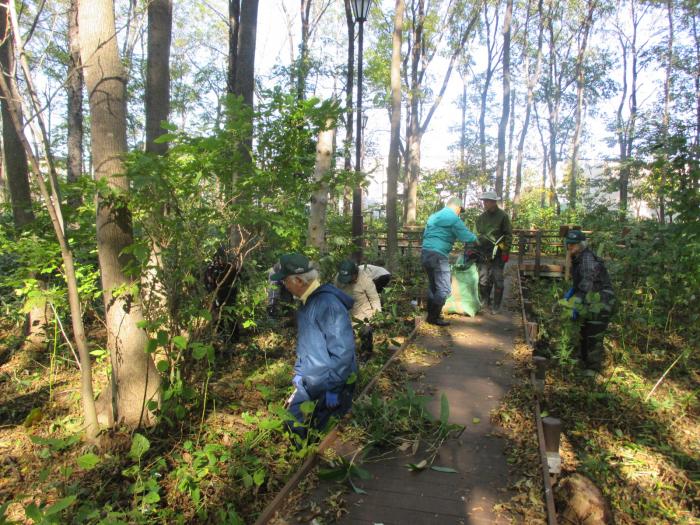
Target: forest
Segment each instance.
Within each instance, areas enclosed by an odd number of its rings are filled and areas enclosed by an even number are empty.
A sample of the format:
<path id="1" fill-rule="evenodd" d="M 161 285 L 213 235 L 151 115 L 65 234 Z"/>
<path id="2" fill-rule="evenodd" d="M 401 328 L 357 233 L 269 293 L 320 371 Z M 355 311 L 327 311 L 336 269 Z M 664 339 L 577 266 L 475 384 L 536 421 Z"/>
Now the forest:
<path id="1" fill-rule="evenodd" d="M 0 523 L 253 523 L 306 458 L 316 453 L 314 438 L 300 447 L 290 442 L 284 403 L 292 388 L 296 330 L 292 314 L 273 309 L 269 275 L 283 253 L 301 252 L 317 263 L 323 282 L 331 282 L 344 258 L 386 267 L 393 276 L 374 321 L 374 351 L 357 375 L 358 389 L 367 385 L 399 347 L 408 345 L 423 306 L 427 279 L 421 267 L 419 238 L 428 217 L 455 195 L 463 203 L 462 221 L 473 230 L 483 191 L 495 191 L 516 230 L 551 231 L 573 224 L 590 233 L 591 245 L 605 261 L 618 301 L 605 341 L 615 369 L 595 385 L 575 367 L 574 323 L 561 299 L 567 282 L 537 278 L 525 286 L 553 362 L 550 390 L 559 396 L 548 408 L 569 418 L 565 463 L 592 478 L 610 504 L 616 523 L 696 523 L 700 518 L 700 313 L 700 7 L 696 0 L 91 0 L 0 0 L 0 95 L 2 126 L 0 189 Z M 528 416 L 531 391 L 516 384 L 491 419 L 503 426 L 514 483 L 501 509 L 513 523 L 546 523 L 538 469 L 536 433 Z M 444 427 L 402 411 L 414 402 L 407 374 L 393 373 L 376 384 L 383 401 L 358 402 L 348 424 L 366 440 L 380 418 L 383 446 L 400 447 L 398 437 L 447 439 Z M 348 512 L 336 496 L 313 522 L 330 523 Z M 357 491 L 351 478 L 365 472 L 351 463 L 342 477 L 345 491 Z"/>

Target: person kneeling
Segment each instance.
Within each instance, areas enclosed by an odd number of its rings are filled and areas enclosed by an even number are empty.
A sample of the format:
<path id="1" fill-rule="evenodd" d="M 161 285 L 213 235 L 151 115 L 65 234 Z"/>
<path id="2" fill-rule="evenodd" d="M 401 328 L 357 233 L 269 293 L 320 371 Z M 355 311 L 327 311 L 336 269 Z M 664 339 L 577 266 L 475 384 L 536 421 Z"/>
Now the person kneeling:
<path id="1" fill-rule="evenodd" d="M 284 255 L 280 259 L 280 269 L 269 277 L 274 281 L 282 281 L 286 289 L 301 300 L 302 304 L 297 313 L 297 358 L 294 367 L 293 392 L 288 401 L 287 409 L 296 419 L 289 424 L 291 431 L 303 440 L 307 439 L 307 418 L 301 406 L 308 401 L 316 403 L 310 421 L 312 428 L 323 431 L 331 417 L 342 417 L 351 407 L 355 381 L 350 380 L 352 375 L 356 376 L 358 369 L 355 354 L 355 342 L 349 312 L 354 300 L 334 286 L 320 283 L 318 272 L 303 254 L 293 253 Z"/>
<path id="2" fill-rule="evenodd" d="M 375 314 L 381 311 L 381 302 L 371 272 L 358 266 L 353 260 L 343 260 L 340 265 L 336 279 L 336 286 L 353 298 L 354 302 L 351 312 L 352 317 L 363 322 L 359 332 L 361 344 L 360 359 L 367 359 L 371 356 L 373 349 L 373 329 L 371 321 Z"/>

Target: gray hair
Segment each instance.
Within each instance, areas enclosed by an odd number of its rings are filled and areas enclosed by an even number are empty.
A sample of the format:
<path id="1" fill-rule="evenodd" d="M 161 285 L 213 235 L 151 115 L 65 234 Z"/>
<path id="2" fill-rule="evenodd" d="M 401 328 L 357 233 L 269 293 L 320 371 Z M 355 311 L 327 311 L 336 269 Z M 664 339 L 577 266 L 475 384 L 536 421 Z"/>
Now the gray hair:
<path id="1" fill-rule="evenodd" d="M 315 280 L 319 279 L 319 271 L 315 268 L 301 274 L 295 275 L 293 276 L 296 277 L 308 284 L 312 283 Z"/>
<path id="2" fill-rule="evenodd" d="M 446 206 L 456 206 L 460 207 L 462 206 L 462 202 L 460 198 L 456 196 L 453 196 L 449 197 L 446 203 Z"/>

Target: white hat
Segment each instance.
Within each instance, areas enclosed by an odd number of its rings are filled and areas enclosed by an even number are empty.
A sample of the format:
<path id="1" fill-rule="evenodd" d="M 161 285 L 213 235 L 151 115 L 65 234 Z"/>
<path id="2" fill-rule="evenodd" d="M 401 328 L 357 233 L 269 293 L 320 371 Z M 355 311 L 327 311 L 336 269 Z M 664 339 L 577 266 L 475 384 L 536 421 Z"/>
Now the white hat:
<path id="1" fill-rule="evenodd" d="M 483 193 L 482 193 L 480 197 L 478 198 L 481 200 L 492 200 L 497 201 L 501 200 L 499 196 L 493 191 L 487 191 Z"/>

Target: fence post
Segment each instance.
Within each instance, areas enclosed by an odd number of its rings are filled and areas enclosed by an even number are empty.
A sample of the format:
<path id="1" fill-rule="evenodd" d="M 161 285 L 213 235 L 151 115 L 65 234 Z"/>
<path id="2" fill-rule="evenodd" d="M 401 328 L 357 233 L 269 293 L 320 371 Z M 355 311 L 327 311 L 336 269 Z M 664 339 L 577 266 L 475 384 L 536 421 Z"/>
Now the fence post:
<path id="1" fill-rule="evenodd" d="M 535 391 L 539 394 L 543 394 L 544 392 L 546 369 L 548 361 L 546 357 L 540 356 L 533 356 L 532 361 L 535 366 L 534 379 L 534 385 Z"/>
<path id="2" fill-rule="evenodd" d="M 538 278 L 540 277 L 540 269 L 542 242 L 542 230 L 537 229 L 536 234 L 536 242 L 535 265 L 535 277 Z"/>
<path id="3" fill-rule="evenodd" d="M 518 266 L 521 267 L 523 263 L 523 259 L 525 250 L 525 231 L 520 231 L 518 235 Z"/>
<path id="4" fill-rule="evenodd" d="M 550 474 L 559 474 L 561 471 L 561 460 L 559 451 L 561 428 L 561 420 L 553 417 L 544 417 L 542 420 L 545 443 L 546 456 Z"/>

